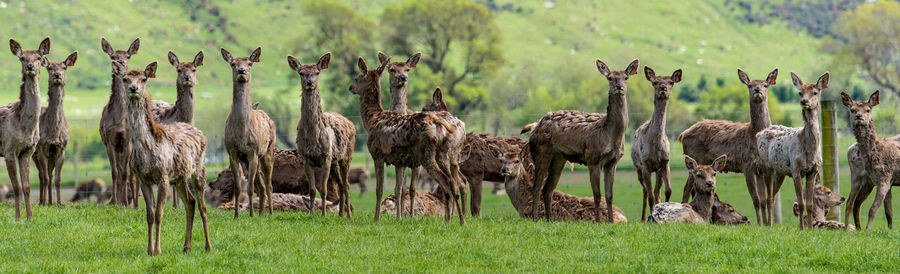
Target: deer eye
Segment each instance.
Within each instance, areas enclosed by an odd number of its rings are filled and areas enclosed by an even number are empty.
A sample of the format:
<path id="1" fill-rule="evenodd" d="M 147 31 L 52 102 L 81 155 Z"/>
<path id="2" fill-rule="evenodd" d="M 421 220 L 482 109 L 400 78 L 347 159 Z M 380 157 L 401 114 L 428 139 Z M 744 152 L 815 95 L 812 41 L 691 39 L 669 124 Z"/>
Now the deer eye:
<path id="1" fill-rule="evenodd" d="M 234 67 L 237 65 L 235 63 L 231 63 L 231 66 Z"/>
<path id="2" fill-rule="evenodd" d="M 814 97 L 816 95 L 818 95 L 818 92 L 813 92 Z"/>
<path id="3" fill-rule="evenodd" d="M 121 80 L 125 83 L 129 82 L 128 81 L 128 80 L 124 78 Z"/>
<path id="4" fill-rule="evenodd" d="M 607 77 L 607 80 L 612 81 L 612 78 L 611 77 Z"/>
<path id="5" fill-rule="evenodd" d="M 851 109 L 851 113 L 854 113 L 854 115 L 857 111 L 855 109 Z"/>
<path id="6" fill-rule="evenodd" d="M 144 82 L 147 82 L 147 78 L 144 78 L 140 81 Z"/>
<path id="7" fill-rule="evenodd" d="M 192 69 L 192 72 L 196 72 L 196 69 Z"/>

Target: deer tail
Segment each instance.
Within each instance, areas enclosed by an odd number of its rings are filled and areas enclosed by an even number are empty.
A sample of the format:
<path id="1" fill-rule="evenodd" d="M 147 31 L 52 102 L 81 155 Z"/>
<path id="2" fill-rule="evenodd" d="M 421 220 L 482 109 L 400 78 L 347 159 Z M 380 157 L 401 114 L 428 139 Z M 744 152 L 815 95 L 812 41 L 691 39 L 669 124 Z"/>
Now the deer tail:
<path id="1" fill-rule="evenodd" d="M 439 124 L 443 127 L 444 127 L 448 134 L 452 134 L 455 132 L 455 128 L 447 121 L 444 119 L 436 119 L 436 122 Z"/>
<path id="2" fill-rule="evenodd" d="M 524 134 L 531 131 L 537 124 L 537 122 L 533 123 L 531 123 L 524 126 L 521 131 L 520 134 Z"/>

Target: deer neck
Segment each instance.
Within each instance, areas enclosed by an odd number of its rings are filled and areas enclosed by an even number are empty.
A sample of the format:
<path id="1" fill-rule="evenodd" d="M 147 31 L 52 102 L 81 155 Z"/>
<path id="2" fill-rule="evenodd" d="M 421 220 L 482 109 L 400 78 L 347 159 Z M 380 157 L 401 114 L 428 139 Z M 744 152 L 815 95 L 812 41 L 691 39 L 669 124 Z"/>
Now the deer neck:
<path id="1" fill-rule="evenodd" d="M 194 101 L 194 86 L 177 85 L 177 98 L 175 104 L 175 117 L 176 121 L 193 124 Z"/>
<path id="2" fill-rule="evenodd" d="M 656 98 L 654 104 L 654 111 L 651 119 L 648 126 L 647 132 L 651 140 L 658 140 L 665 135 L 666 119 L 666 114 L 667 110 L 668 100 L 663 98 Z"/>
<path id="3" fill-rule="evenodd" d="M 236 122 L 247 125 L 251 117 L 251 105 L 250 82 L 243 82 L 233 81 L 233 98 L 231 118 Z"/>
<path id="4" fill-rule="evenodd" d="M 532 201 L 530 192 L 532 187 L 528 179 L 528 174 L 524 167 L 520 167 L 518 175 L 514 177 L 506 177 L 504 184 L 510 200 L 517 212 L 524 210 L 523 203 L 527 203 Z"/>
<path id="5" fill-rule="evenodd" d="M 321 104 L 320 91 L 318 87 L 312 90 L 304 89 L 303 88 L 301 102 L 301 110 L 300 127 L 304 132 L 308 132 L 309 136 L 316 136 L 318 132 L 324 131 L 324 124 L 322 120 L 323 113 Z"/>
<path id="6" fill-rule="evenodd" d="M 125 88 L 122 82 L 121 76 L 117 75 L 113 75 L 112 79 L 110 99 L 108 105 L 114 113 L 124 113 L 125 109 L 126 102 L 125 95 Z"/>
<path id="7" fill-rule="evenodd" d="M 408 82 L 403 84 L 395 83 L 394 77 L 391 77 L 391 100 L 390 107 L 391 111 L 394 111 L 402 114 L 406 114 L 407 108 Z"/>
<path id="8" fill-rule="evenodd" d="M 804 126 L 800 135 L 803 151 L 810 157 L 815 156 L 819 149 L 820 137 L 818 108 L 813 109 L 804 109 L 802 112 L 803 116 Z"/>
<path id="9" fill-rule="evenodd" d="M 750 104 L 750 127 L 753 133 L 759 132 L 771 126 L 770 116 L 769 115 L 767 103 L 765 100 L 761 102 L 756 102 L 751 97 Z"/>
<path id="10" fill-rule="evenodd" d="M 61 84 L 55 84 L 51 82 L 49 85 L 48 90 L 49 99 L 47 108 L 45 114 L 46 122 L 52 124 L 56 124 L 64 118 L 63 105 L 62 98 L 63 100 L 65 86 Z"/>
<path id="11" fill-rule="evenodd" d="M 151 150 L 157 146 L 158 140 L 163 134 L 162 129 L 155 121 L 149 109 L 150 100 L 147 96 L 138 100 L 127 100 L 127 104 L 128 108 L 126 116 L 126 122 L 128 126 L 128 131 L 135 151 L 140 151 L 146 148 Z"/>
<path id="12" fill-rule="evenodd" d="M 877 139 L 877 134 L 873 124 L 871 122 L 867 124 L 862 126 L 854 126 L 853 131 L 860 152 L 865 159 L 873 159 L 869 156 L 876 154 L 876 148 L 875 144 Z"/>
<path id="13" fill-rule="evenodd" d="M 715 200 L 714 194 L 711 192 L 696 191 L 694 199 L 690 203 L 694 211 L 696 211 L 704 220 L 709 221 L 711 217 L 712 211 L 712 207 Z"/>
<path id="14" fill-rule="evenodd" d="M 605 120 L 605 124 L 607 131 L 618 136 L 623 134 L 627 126 L 628 122 L 627 106 L 626 101 L 626 97 L 624 94 L 624 90 L 622 95 L 617 95 L 613 87 L 610 87 L 607 110 L 607 115 Z"/>
<path id="15" fill-rule="evenodd" d="M 41 105 L 40 105 L 41 101 L 37 74 L 34 76 L 29 76 L 23 75 L 23 82 L 20 88 L 19 107 L 19 117 L 20 121 L 37 121 L 40 114 Z M 23 123 L 23 126 L 32 127 L 36 126 L 38 123 Z"/>
<path id="16" fill-rule="evenodd" d="M 360 112 L 364 123 L 367 129 L 367 131 L 374 121 L 375 117 L 384 111 L 383 107 L 381 106 L 380 83 L 376 80 L 368 83 L 361 92 L 360 97 Z"/>

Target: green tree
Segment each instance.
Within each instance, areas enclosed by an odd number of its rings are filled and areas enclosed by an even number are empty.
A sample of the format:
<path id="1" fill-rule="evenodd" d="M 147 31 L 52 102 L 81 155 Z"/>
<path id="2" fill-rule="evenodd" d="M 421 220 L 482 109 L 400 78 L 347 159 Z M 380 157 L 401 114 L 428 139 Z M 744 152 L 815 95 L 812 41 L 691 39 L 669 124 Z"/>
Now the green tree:
<path id="1" fill-rule="evenodd" d="M 499 31 L 493 16 L 483 5 L 463 0 L 425 0 L 411 1 L 386 7 L 381 19 L 382 29 L 386 38 L 386 47 L 397 54 L 408 55 L 420 49 L 424 55 L 420 64 L 428 68 L 436 77 L 425 77 L 435 79 L 456 102 L 451 106 L 456 111 L 465 111 L 485 106 L 481 103 L 487 98 L 483 81 L 492 75 L 504 61 L 500 44 Z"/>
<path id="2" fill-rule="evenodd" d="M 842 46 L 836 50 L 837 60 L 853 64 L 857 64 L 871 81 L 896 95 L 900 95 L 900 58 L 896 58 L 900 50 L 900 42 L 897 38 L 900 34 L 900 3 L 892 1 L 879 1 L 875 3 L 862 4 L 855 10 L 844 13 L 835 24 L 835 30 L 843 41 Z"/>

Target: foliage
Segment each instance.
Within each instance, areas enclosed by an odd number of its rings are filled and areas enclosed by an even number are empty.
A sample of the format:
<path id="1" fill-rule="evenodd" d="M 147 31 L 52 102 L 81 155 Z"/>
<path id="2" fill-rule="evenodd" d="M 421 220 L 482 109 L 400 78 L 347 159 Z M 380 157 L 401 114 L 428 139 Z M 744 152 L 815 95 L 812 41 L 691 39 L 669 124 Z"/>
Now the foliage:
<path id="1" fill-rule="evenodd" d="M 892 1 L 877 1 L 879 2 L 860 5 L 857 10 L 848 12 L 841 16 L 835 27 L 836 32 L 844 41 L 843 45 L 835 51 L 839 59 L 858 64 L 860 69 L 865 72 L 869 79 L 886 90 L 896 95 L 900 95 L 900 69 L 900 59 L 896 58 L 900 42 L 896 38 L 900 33 L 900 3 Z"/>
<path id="2" fill-rule="evenodd" d="M 717 119 L 740 122 L 749 122 L 749 94 L 746 86 L 735 82 L 722 87 L 713 87 L 701 96 L 699 103 L 694 111 L 695 115 L 709 119 Z M 788 126 L 793 126 L 793 120 L 790 115 L 799 116 L 795 114 L 784 113 L 781 109 L 779 102 L 775 98 L 769 97 L 768 102 L 769 113 L 772 124 L 778 124 Z"/>
<path id="3" fill-rule="evenodd" d="M 788 22 L 792 28 L 801 29 L 805 29 L 810 35 L 821 38 L 830 35 L 836 35 L 832 28 L 832 24 L 846 11 L 852 10 L 857 6 L 863 3 L 866 0 L 822 0 L 818 1 L 806 0 L 775 2 L 768 0 L 757 1 L 741 0 L 726 0 L 726 4 L 733 4 L 739 8 L 743 13 L 740 18 L 749 23 L 767 24 L 774 18 L 780 19 Z"/>

